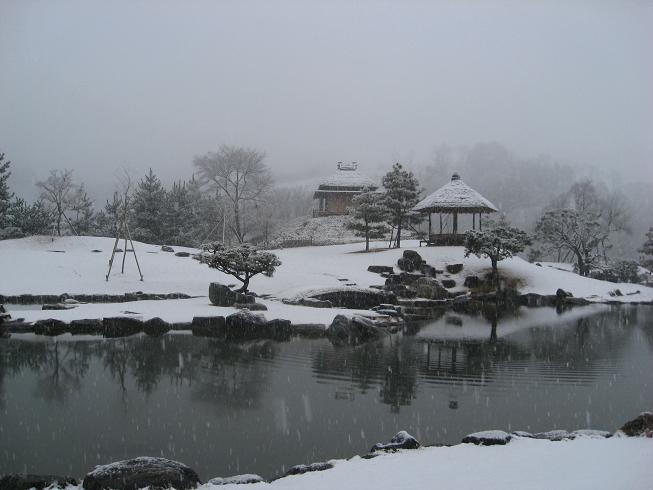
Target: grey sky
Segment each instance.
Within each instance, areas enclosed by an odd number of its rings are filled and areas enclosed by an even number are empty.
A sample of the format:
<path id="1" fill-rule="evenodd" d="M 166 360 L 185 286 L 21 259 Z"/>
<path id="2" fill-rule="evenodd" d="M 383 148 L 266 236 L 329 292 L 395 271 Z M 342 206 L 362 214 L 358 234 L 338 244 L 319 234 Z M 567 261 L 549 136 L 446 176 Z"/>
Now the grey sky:
<path id="1" fill-rule="evenodd" d="M 523 2 L 458 1 L 422 2 L 249 2 L 133 2 L 41 2 L 0 0 L 0 147 L 14 163 L 17 178 L 43 178 L 50 168 L 72 168 L 90 187 L 113 186 L 117 167 L 129 166 L 138 177 L 150 165 L 165 179 L 190 176 L 193 156 L 214 149 L 223 143 L 256 147 L 267 152 L 267 162 L 279 179 L 305 179 L 332 171 L 337 160 L 357 160 L 370 168 L 390 165 L 395 156 L 413 155 L 414 164 L 427 163 L 436 144 L 455 145 L 497 140 L 524 157 L 547 153 L 565 161 L 629 171 L 634 179 L 653 179 L 653 4 L 649 2 Z"/>

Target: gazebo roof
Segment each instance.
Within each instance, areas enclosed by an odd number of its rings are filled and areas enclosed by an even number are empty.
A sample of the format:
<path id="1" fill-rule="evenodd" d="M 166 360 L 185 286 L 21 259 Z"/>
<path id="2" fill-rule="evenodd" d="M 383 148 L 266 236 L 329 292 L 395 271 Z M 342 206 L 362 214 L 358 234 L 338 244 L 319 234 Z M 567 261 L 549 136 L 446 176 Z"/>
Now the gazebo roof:
<path id="1" fill-rule="evenodd" d="M 350 164 L 344 164 L 340 162 L 338 165 L 336 173 L 322 180 L 319 185 L 318 190 L 338 190 L 333 188 L 354 189 L 358 190 L 367 187 L 374 189 L 378 188 L 378 185 L 371 179 L 359 173 L 355 162 Z"/>
<path id="2" fill-rule="evenodd" d="M 450 212 L 457 211 L 463 213 L 486 213 L 497 212 L 498 210 L 492 203 L 477 192 L 464 183 L 458 174 L 454 173 L 450 182 L 446 184 L 419 202 L 412 210 L 422 212 Z"/>

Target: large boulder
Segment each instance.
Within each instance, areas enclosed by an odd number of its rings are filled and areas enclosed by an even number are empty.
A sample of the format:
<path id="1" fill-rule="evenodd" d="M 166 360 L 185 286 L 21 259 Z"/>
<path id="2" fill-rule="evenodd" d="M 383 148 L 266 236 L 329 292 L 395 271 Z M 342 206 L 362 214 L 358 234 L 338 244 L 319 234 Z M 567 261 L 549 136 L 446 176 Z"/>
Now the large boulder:
<path id="1" fill-rule="evenodd" d="M 71 477 L 67 477 L 50 475 L 16 474 L 7 474 L 0 477 L 0 490 L 25 490 L 34 489 L 41 490 L 45 488 L 65 488 L 69 486 L 75 486 L 79 484 L 77 480 Z"/>
<path id="2" fill-rule="evenodd" d="M 356 343 L 362 341 L 376 339 L 388 333 L 384 330 L 377 326 L 369 319 L 359 316 L 348 317 L 344 315 L 337 315 L 327 330 L 327 336 L 342 341 L 346 341 L 350 343 Z"/>
<path id="3" fill-rule="evenodd" d="M 267 306 L 261 303 L 255 302 L 251 302 L 253 303 L 235 303 L 232 305 L 234 308 L 241 309 L 246 309 L 252 311 L 266 311 L 268 310 Z"/>
<path id="4" fill-rule="evenodd" d="M 455 280 L 451 279 L 442 279 L 441 282 L 443 287 L 448 289 L 453 288 L 457 285 L 456 284 Z"/>
<path id="5" fill-rule="evenodd" d="M 450 264 L 446 265 L 446 270 L 451 274 L 456 274 L 460 273 L 463 269 L 463 265 L 462 263 L 459 263 L 455 264 Z"/>
<path id="6" fill-rule="evenodd" d="M 209 284 L 209 298 L 212 304 L 216 306 L 228 307 L 232 306 L 236 303 L 253 303 L 255 300 L 254 296 L 248 295 L 234 291 L 226 285 L 214 282 Z"/>
<path id="7" fill-rule="evenodd" d="M 266 321 L 264 315 L 252 313 L 248 310 L 242 310 L 226 317 L 225 328 L 225 338 L 229 340 L 243 340 L 265 338 L 269 338 L 271 334 L 266 327 Z"/>
<path id="8" fill-rule="evenodd" d="M 103 335 L 108 338 L 124 337 L 140 333 L 143 329 L 143 322 L 139 319 L 128 317 L 108 317 L 103 319 Z"/>
<path id="9" fill-rule="evenodd" d="M 440 299 L 445 299 L 449 297 L 449 293 L 442 285 L 439 281 L 431 277 L 424 277 L 417 280 L 415 288 L 416 288 L 417 296 L 422 298 L 439 300 Z"/>
<path id="10" fill-rule="evenodd" d="M 265 326 L 266 332 L 269 336 L 271 338 L 275 340 L 289 340 L 293 332 L 293 326 L 290 320 L 280 319 L 272 319 L 274 320 L 267 321 Z"/>
<path id="11" fill-rule="evenodd" d="M 167 333 L 171 329 L 171 325 L 167 322 L 158 317 L 156 317 L 146 321 L 143 325 L 143 329 L 146 334 L 150 336 L 161 336 Z"/>
<path id="12" fill-rule="evenodd" d="M 462 439 L 462 443 L 472 443 L 478 445 L 506 445 L 511 439 L 511 435 L 501 430 L 491 430 L 487 431 L 483 431 L 470 434 L 466 436 Z"/>
<path id="13" fill-rule="evenodd" d="M 420 443 L 411 435 L 407 432 L 402 430 L 393 437 L 389 443 L 377 443 L 371 448 L 371 452 L 380 451 L 395 451 L 399 449 L 416 449 L 420 447 Z"/>
<path id="14" fill-rule="evenodd" d="M 412 264 L 413 268 L 419 270 L 421 264 L 425 262 L 417 251 L 411 250 L 405 250 L 402 255 L 402 258 L 406 261 L 410 262 Z"/>
<path id="15" fill-rule="evenodd" d="M 83 489 L 88 490 L 135 490 L 148 487 L 152 490 L 156 489 L 173 488 L 177 490 L 183 490 L 194 488 L 201 483 L 196 472 L 187 466 L 179 462 L 163 458 L 153 457 L 138 457 L 136 458 L 95 467 L 95 469 L 86 475 L 83 481 Z"/>
<path id="16" fill-rule="evenodd" d="M 387 292 L 373 289 L 351 288 L 339 288 L 331 291 L 327 291 L 311 295 L 312 298 L 324 301 L 328 301 L 335 307 L 355 309 L 368 309 L 383 303 L 391 303 L 395 302 L 394 295 Z"/>
<path id="17" fill-rule="evenodd" d="M 46 319 L 42 320 L 39 320 L 34 323 L 33 328 L 34 333 L 38 335 L 56 336 L 65 333 L 69 328 L 67 323 L 60 320 L 54 319 Z"/>
<path id="18" fill-rule="evenodd" d="M 565 430 L 561 429 L 557 429 L 549 431 L 535 434 L 534 437 L 536 439 L 544 439 L 552 441 L 560 441 L 568 439 L 573 439 L 574 435 Z"/>
<path id="19" fill-rule="evenodd" d="M 191 324 L 192 334 L 196 336 L 211 337 L 224 338 L 226 335 L 225 327 L 226 323 L 225 317 L 221 316 L 216 316 L 212 317 L 194 317 Z"/>
<path id="20" fill-rule="evenodd" d="M 647 435 L 653 433 L 653 413 L 649 412 L 642 412 L 639 416 L 623 425 L 619 430 L 628 436 L 638 436 Z"/>
<path id="21" fill-rule="evenodd" d="M 478 276 L 474 275 L 470 275 L 470 276 L 465 277 L 464 284 L 465 287 L 473 289 L 479 288 L 481 284 L 480 278 Z"/>

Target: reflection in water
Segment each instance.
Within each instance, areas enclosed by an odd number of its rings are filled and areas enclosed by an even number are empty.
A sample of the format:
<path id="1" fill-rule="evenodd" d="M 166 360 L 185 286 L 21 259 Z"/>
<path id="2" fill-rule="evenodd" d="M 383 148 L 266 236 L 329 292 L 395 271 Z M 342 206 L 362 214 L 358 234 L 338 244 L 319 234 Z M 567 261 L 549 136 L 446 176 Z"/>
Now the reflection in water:
<path id="1" fill-rule="evenodd" d="M 0 406 L 5 414 L 0 420 L 0 470 L 84 474 L 92 465 L 139 455 L 161 455 L 184 461 L 197 469 L 203 478 L 245 472 L 256 472 L 273 477 L 285 466 L 360 453 L 402 428 L 413 432 L 425 443 L 456 443 L 467 432 L 491 428 L 535 430 L 595 427 L 611 430 L 653 404 L 650 373 L 653 368 L 653 309 L 596 307 L 557 313 L 552 309 L 521 309 L 499 315 L 490 310 L 474 315 L 451 313 L 406 334 L 356 346 L 334 346 L 324 339 L 236 344 L 178 334 L 155 338 L 138 336 L 122 339 L 62 336 L 53 339 L 22 335 L 0 342 Z"/>

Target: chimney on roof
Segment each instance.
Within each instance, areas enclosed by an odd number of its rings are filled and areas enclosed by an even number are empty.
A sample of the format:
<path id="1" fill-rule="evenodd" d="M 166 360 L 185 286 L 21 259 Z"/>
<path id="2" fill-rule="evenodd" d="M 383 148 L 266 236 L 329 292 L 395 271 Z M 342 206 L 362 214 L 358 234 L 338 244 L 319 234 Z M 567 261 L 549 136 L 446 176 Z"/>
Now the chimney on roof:
<path id="1" fill-rule="evenodd" d="M 460 180 L 460 177 L 458 173 L 454 173 L 451 178 L 451 181 L 455 181 Z"/>

